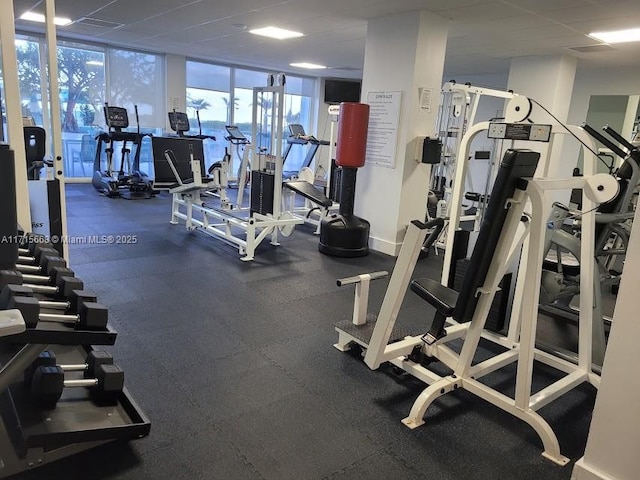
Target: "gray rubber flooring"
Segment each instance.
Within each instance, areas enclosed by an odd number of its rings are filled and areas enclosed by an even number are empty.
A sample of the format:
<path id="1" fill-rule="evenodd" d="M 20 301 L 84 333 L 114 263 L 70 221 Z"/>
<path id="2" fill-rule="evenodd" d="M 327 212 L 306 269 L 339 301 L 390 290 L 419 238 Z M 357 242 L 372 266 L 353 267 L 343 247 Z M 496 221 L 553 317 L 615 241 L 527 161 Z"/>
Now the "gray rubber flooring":
<path id="1" fill-rule="evenodd" d="M 596 391 L 585 385 L 539 411 L 555 428 L 564 454 L 573 460 L 569 466 L 559 467 L 541 457 L 541 442 L 527 425 L 464 391 L 442 397 L 427 413 L 425 426 L 410 431 L 401 422 L 425 385 L 409 377 L 395 375 L 388 366 L 371 372 L 356 354 L 341 353 L 332 347 L 338 337 L 332 325 L 351 316 L 353 288 L 337 288 L 335 278 L 375 270 L 392 270 L 394 259 L 377 253 L 358 259 L 338 259 L 321 255 L 310 229 L 301 228 L 276 248 L 266 243 L 259 249 L 255 262 L 243 263 L 234 248 L 206 236 L 169 224 L 170 200 L 166 195 L 144 201 L 101 198 L 90 185 L 68 185 L 69 235 L 135 235 L 136 244 L 80 245 L 71 246 L 71 266 L 110 309 L 111 324 L 120 333 L 113 351 L 117 362 L 126 372 L 126 387 L 152 421 L 150 436 L 124 444 L 109 444 L 15 477 L 22 479 L 170 479 L 267 479 L 271 480 L 358 479 L 487 479 L 569 479 L 573 462 L 583 454 Z M 405 327 L 425 331 L 433 313 L 417 296 L 409 292 L 399 318 Z M 432 256 L 418 265 L 416 275 L 439 277 L 440 257 Z M 514 383 L 507 374 L 492 375 L 491 383 L 509 392 Z M 381 302 L 385 280 L 373 284 L 371 305 L 374 311 Z M 554 375 L 540 368 L 538 387 Z"/>

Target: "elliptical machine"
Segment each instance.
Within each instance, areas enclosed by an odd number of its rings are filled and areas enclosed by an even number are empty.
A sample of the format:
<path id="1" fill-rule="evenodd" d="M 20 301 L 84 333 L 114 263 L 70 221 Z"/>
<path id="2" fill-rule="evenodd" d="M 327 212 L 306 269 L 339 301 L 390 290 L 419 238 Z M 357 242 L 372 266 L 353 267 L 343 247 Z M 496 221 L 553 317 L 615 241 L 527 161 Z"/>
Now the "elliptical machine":
<path id="1" fill-rule="evenodd" d="M 108 131 L 100 134 L 96 137 L 98 141 L 94 165 L 94 173 L 92 181 L 93 186 L 100 192 L 111 198 L 120 197 L 131 199 L 148 199 L 154 195 L 153 182 L 148 176 L 139 170 L 142 139 L 146 136 L 140 132 L 137 104 L 135 108 L 137 132 L 126 132 L 122 130 L 129 127 L 128 114 L 126 108 L 110 106 L 105 102 L 104 113 Z M 113 170 L 114 142 L 122 142 L 120 167 L 118 171 Z M 130 159 L 131 150 L 127 145 L 130 141 L 135 147 L 133 165 Z M 105 144 L 104 152 L 106 153 L 106 169 L 102 170 L 102 151 Z"/>

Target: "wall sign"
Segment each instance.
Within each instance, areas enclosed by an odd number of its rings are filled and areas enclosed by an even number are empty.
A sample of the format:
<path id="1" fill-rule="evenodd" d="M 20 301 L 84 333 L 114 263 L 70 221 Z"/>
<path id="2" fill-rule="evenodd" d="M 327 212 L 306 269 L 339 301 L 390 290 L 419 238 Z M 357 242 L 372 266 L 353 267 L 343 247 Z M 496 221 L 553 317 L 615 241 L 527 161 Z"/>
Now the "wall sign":
<path id="1" fill-rule="evenodd" d="M 397 143 L 398 126 L 399 122 L 402 92 L 398 91 L 391 92 L 369 92 L 367 96 L 367 102 L 370 107 L 366 155 L 366 163 L 391 168 L 395 168 L 395 159 Z"/>

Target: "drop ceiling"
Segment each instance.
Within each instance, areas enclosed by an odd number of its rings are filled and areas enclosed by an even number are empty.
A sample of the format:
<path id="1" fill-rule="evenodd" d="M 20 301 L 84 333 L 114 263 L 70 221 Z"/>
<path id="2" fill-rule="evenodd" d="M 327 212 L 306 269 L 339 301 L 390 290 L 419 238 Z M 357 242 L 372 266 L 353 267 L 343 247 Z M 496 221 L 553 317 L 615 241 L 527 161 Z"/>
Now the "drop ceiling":
<path id="1" fill-rule="evenodd" d="M 640 67 L 640 43 L 618 44 L 609 49 L 570 49 L 574 47 L 588 47 L 600 43 L 586 36 L 591 31 L 640 27 L 640 0 L 285 0 L 59 0 L 55 3 L 57 15 L 71 18 L 75 23 L 58 29 L 59 35 L 109 44 L 289 72 L 297 71 L 288 65 L 292 62 L 311 62 L 331 66 L 330 70 L 321 71 L 322 76 L 359 77 L 363 66 L 367 19 L 417 10 L 429 10 L 450 20 L 445 72 L 457 76 L 508 72 L 511 57 L 568 54 L 578 58 L 582 67 L 611 68 L 614 76 L 616 67 Z M 284 42 L 250 35 L 247 29 L 273 25 L 303 32 L 304 37 Z M 43 12 L 45 3 L 34 0 L 14 0 L 16 17 L 28 10 Z M 36 26 L 30 22 L 16 20 L 17 29 L 32 31 Z M 297 70 L 306 74 L 314 72 Z"/>

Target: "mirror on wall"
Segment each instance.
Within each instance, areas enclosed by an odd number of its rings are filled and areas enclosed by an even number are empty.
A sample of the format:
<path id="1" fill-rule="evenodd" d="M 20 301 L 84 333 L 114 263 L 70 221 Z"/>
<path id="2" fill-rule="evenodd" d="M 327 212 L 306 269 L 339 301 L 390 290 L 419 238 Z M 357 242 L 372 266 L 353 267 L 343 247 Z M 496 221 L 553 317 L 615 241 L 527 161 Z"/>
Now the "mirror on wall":
<path id="1" fill-rule="evenodd" d="M 599 131 L 604 125 L 608 125 L 621 134 L 625 138 L 632 142 L 638 135 L 638 131 L 640 123 L 640 95 L 591 95 L 586 119 L 586 123 Z M 604 147 L 601 143 L 597 142 L 596 143 L 600 151 L 606 155 L 610 151 Z M 597 169 L 602 172 L 608 172 L 607 168 L 602 162 Z M 610 157 L 603 157 L 608 164 L 614 159 L 613 155 Z M 579 167 L 582 168 L 582 152 L 580 158 Z M 616 165 L 620 163 L 620 159 L 615 158 Z"/>

